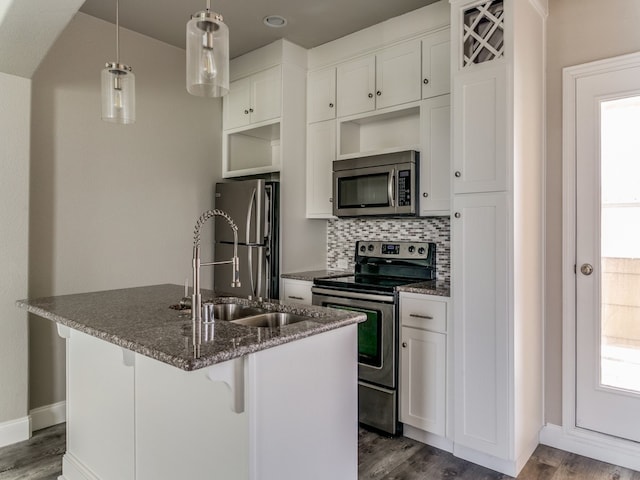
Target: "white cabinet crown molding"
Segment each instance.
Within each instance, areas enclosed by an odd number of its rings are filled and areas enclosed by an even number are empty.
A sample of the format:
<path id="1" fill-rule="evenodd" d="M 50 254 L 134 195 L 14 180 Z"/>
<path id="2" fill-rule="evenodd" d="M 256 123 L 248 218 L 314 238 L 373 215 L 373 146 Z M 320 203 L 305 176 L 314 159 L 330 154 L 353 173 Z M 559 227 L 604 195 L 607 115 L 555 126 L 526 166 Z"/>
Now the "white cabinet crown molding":
<path id="1" fill-rule="evenodd" d="M 450 19 L 449 5 L 446 0 L 442 0 L 403 15 L 388 20 L 309 50 L 308 55 L 308 67 L 310 71 L 330 66 L 365 55 L 374 54 L 381 49 L 410 40 L 419 38 L 425 34 L 437 32 L 449 27 Z"/>

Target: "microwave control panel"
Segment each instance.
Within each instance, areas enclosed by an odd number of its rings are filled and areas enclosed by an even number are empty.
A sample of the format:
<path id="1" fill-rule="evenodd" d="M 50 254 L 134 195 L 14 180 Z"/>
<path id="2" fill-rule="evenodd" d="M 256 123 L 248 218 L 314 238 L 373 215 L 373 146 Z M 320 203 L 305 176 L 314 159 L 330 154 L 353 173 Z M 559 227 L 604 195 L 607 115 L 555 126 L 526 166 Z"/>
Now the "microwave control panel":
<path id="1" fill-rule="evenodd" d="M 412 206 L 412 195 L 411 174 L 411 170 L 399 170 L 398 175 L 398 206 Z"/>

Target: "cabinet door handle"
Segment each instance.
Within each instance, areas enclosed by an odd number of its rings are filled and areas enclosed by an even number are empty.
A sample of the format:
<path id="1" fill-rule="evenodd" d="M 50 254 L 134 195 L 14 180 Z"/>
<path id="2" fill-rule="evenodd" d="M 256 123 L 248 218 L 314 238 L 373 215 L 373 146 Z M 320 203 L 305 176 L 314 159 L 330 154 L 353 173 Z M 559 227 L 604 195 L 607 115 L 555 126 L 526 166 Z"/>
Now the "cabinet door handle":
<path id="1" fill-rule="evenodd" d="M 289 295 L 288 297 L 289 299 L 300 300 L 304 300 L 304 298 L 302 297 L 297 296 L 293 296 Z"/>
<path id="2" fill-rule="evenodd" d="M 244 112 L 244 114 L 249 114 L 249 110 L 245 109 Z"/>
<path id="3" fill-rule="evenodd" d="M 402 345 L 403 348 L 406 348 L 407 346 L 407 342 L 403 342 Z"/>
<path id="4" fill-rule="evenodd" d="M 410 316 L 409 317 L 424 319 L 429 320 L 433 320 L 433 318 L 432 316 L 417 314 L 412 313 L 408 315 Z"/>
<path id="5" fill-rule="evenodd" d="M 376 94 L 377 96 L 381 96 L 381 91 L 377 91 Z"/>
<path id="6" fill-rule="evenodd" d="M 252 109 L 251 107 L 249 110 L 250 113 L 253 113 L 254 111 L 253 107 Z"/>
<path id="7" fill-rule="evenodd" d="M 333 108 L 334 106 L 334 104 L 333 103 L 329 103 L 329 108 Z"/>
<path id="8" fill-rule="evenodd" d="M 454 175 L 456 178 L 460 178 L 461 177 L 461 173 L 460 171 L 456 171 L 454 174 Z"/>
<path id="9" fill-rule="evenodd" d="M 368 98 L 373 98 L 373 94 L 371 93 L 369 93 L 368 96 Z"/>
<path id="10" fill-rule="evenodd" d="M 330 204 L 331 203 L 333 203 L 333 199 L 331 196 L 329 199 Z"/>
<path id="11" fill-rule="evenodd" d="M 455 218 L 460 218 L 461 216 L 462 215 L 458 212 L 457 211 L 454 215 Z"/>
<path id="12" fill-rule="evenodd" d="M 423 195 L 424 198 L 427 198 L 429 194 L 426 192 L 424 192 Z"/>
<path id="13" fill-rule="evenodd" d="M 424 77 L 423 82 L 426 86 L 429 82 L 429 79 L 425 78 Z"/>

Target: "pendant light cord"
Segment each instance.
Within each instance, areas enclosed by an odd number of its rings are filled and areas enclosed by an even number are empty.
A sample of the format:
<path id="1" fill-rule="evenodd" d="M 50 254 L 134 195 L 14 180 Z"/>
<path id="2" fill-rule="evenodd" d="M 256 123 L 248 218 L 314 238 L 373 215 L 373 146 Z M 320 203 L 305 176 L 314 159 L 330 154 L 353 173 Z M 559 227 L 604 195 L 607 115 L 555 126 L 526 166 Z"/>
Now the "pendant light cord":
<path id="1" fill-rule="evenodd" d="M 119 38 L 119 0 L 116 0 L 116 63 L 120 65 L 120 58 L 119 53 L 120 55 Z"/>
<path id="2" fill-rule="evenodd" d="M 210 10 L 210 5 L 211 1 L 209 0 L 207 0 L 206 3 L 206 11 L 209 12 Z"/>

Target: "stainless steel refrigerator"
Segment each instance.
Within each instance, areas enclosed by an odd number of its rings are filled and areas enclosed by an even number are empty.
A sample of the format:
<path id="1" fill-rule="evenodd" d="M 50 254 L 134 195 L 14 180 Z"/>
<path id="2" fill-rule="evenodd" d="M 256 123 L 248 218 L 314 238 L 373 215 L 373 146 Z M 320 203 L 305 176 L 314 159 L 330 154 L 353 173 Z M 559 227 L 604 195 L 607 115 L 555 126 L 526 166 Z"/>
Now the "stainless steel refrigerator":
<path id="1" fill-rule="evenodd" d="M 227 212 L 238 227 L 238 254 L 240 265 L 240 274 L 241 288 L 232 288 L 229 281 L 232 277 L 231 265 L 214 265 L 214 288 L 217 294 L 229 294 L 235 296 L 247 296 L 267 298 L 279 298 L 279 246 L 278 231 L 279 183 L 274 181 L 257 180 L 235 181 L 224 183 L 217 183 L 215 193 L 215 208 Z M 215 240 L 214 251 L 215 261 L 229 260 L 233 255 L 233 233 L 225 219 L 216 216 L 214 235 Z"/>

